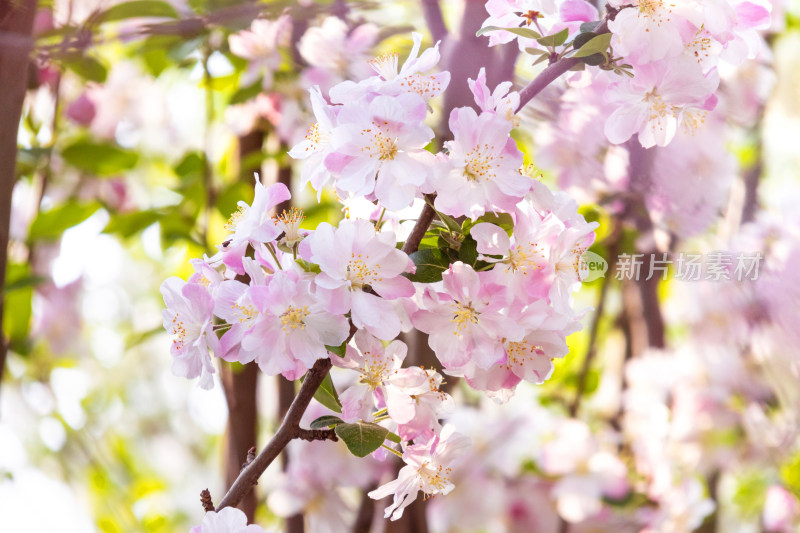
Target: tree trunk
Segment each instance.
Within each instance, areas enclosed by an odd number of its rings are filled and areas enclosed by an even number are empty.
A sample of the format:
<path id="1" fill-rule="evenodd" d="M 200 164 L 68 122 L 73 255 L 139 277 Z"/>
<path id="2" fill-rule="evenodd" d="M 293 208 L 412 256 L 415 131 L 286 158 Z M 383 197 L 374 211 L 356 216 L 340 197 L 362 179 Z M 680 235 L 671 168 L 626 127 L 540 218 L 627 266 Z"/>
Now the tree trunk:
<path id="1" fill-rule="evenodd" d="M 36 0 L 0 0 L 0 85 L 3 91 L 3 97 L 0 103 L 0 326 L 3 318 L 3 296 L 9 238 L 11 197 L 14 186 L 17 150 L 17 136 L 22 107 L 28 82 L 29 54 L 33 46 L 32 33 L 33 21 L 37 4 Z M 0 383 L 2 378 L 8 346 L 5 336 L 0 330 Z"/>

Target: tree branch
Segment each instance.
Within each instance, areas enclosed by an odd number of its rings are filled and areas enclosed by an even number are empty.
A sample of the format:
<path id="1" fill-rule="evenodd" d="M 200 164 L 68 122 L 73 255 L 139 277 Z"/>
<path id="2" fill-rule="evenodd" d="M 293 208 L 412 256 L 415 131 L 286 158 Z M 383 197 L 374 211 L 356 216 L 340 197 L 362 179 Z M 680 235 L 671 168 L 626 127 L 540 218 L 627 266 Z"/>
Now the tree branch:
<path id="1" fill-rule="evenodd" d="M 415 225 L 401 250 L 406 254 L 410 254 L 417 251 L 420 243 L 431 224 L 436 213 L 431 206 L 432 205 L 436 195 L 429 195 L 425 204 L 419 216 Z"/>
<path id="2" fill-rule="evenodd" d="M 243 469 L 227 493 L 218 505 L 217 510 L 237 505 L 241 500 L 252 488 L 266 469 L 275 459 L 291 440 L 295 438 L 303 438 L 312 436 L 311 430 L 303 430 L 299 425 L 301 419 L 316 391 L 332 367 L 330 358 L 318 359 L 313 367 L 309 370 L 301 387 L 279 429 L 265 447 L 253 461 Z"/>
<path id="3" fill-rule="evenodd" d="M 439 0 L 421 0 L 421 6 L 424 18 L 432 35 L 433 41 L 439 41 L 444 40 L 448 33 L 440 7 Z"/>
<path id="4" fill-rule="evenodd" d="M 568 57 L 558 60 L 547 67 L 534 79 L 520 91 L 520 101 L 519 108 L 520 110 L 545 88 L 556 79 L 581 62 L 580 58 Z M 594 33 L 598 34 L 608 33 L 608 28 L 607 21 L 602 21 L 604 22 L 595 29 Z"/>

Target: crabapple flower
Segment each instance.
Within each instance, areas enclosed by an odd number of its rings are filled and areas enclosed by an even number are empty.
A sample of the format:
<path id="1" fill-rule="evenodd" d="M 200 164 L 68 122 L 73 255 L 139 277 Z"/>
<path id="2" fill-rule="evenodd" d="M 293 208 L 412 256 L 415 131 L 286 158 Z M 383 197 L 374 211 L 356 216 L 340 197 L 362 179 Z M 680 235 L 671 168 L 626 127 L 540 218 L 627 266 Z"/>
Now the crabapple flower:
<path id="1" fill-rule="evenodd" d="M 380 94 L 395 96 L 404 93 L 413 93 L 419 95 L 426 101 L 442 93 L 450 82 L 450 73 L 446 71 L 435 74 L 422 74 L 433 69 L 440 61 L 439 43 L 419 54 L 422 41 L 422 34 L 412 33 L 413 45 L 408 57 L 402 66 L 398 70 L 398 55 L 393 53 L 385 54 L 369 62 L 377 75 L 360 82 L 344 81 L 331 89 L 330 98 L 333 103 L 343 103 L 364 98 L 368 100 Z"/>
<path id="2" fill-rule="evenodd" d="M 383 390 L 385 383 L 394 375 L 398 373 L 407 354 L 408 349 L 406 344 L 399 340 L 395 340 L 385 347 L 381 341 L 364 330 L 358 330 L 354 336 L 356 348 L 348 345 L 344 359 L 334 358 L 333 363 L 337 366 L 357 371 L 360 376 L 357 383 L 340 394 L 340 400 L 342 404 L 342 418 L 347 422 L 353 422 L 368 419 L 376 399 L 382 399 L 384 395 Z"/>
<path id="3" fill-rule="evenodd" d="M 553 370 L 553 358 L 562 357 L 569 352 L 565 339 L 569 334 L 580 329 L 580 323 L 554 311 L 544 300 L 538 300 L 523 310 L 513 309 L 510 318 L 517 326 L 525 331 L 524 337 L 519 341 L 503 341 L 506 358 L 487 369 L 482 369 L 473 364 L 467 366 L 463 371 L 466 381 L 473 389 L 487 391 L 489 396 L 504 401 L 510 397 L 518 383 L 524 380 L 536 384 L 541 384 L 549 378 Z"/>
<path id="4" fill-rule="evenodd" d="M 559 513 L 566 521 L 573 523 L 580 522 L 600 511 L 603 497 L 619 499 L 625 496 L 630 488 L 627 479 L 627 469 L 617 456 L 601 448 L 586 423 L 572 419 L 565 419 L 557 426 L 555 437 L 543 446 L 540 464 L 547 474 L 564 476 L 552 488 Z"/>
<path id="5" fill-rule="evenodd" d="M 205 287 L 201 284 L 187 283 L 176 277 L 170 277 L 163 282 L 160 289 L 167 308 L 162 311 L 163 324 L 168 333 L 176 336 L 171 347 L 173 358 L 172 371 L 174 375 L 192 379 L 200 376 L 200 386 L 205 389 L 213 388 L 213 375 L 215 371 L 208 350 L 219 352 L 219 341 L 213 330 L 213 317 L 214 301 Z"/>
<path id="6" fill-rule="evenodd" d="M 253 21 L 250 28 L 229 36 L 228 41 L 231 53 L 248 61 L 248 68 L 242 80 L 243 87 L 251 85 L 261 77 L 263 89 L 272 86 L 273 72 L 280 66 L 281 56 L 278 47 L 283 36 L 290 27 L 291 19 L 287 16 L 282 16 L 274 21 L 259 19 Z"/>
<path id="7" fill-rule="evenodd" d="M 503 82 L 496 86 L 495 91 L 489 91 L 486 81 L 485 67 L 481 67 L 476 80 L 468 79 L 468 84 L 476 103 L 482 112 L 493 112 L 504 117 L 515 126 L 519 126 L 519 120 L 514 116 L 520 104 L 519 93 L 515 91 L 510 91 L 512 84 L 510 81 Z"/>
<path id="8" fill-rule="evenodd" d="M 412 296 L 414 292 L 413 284 L 401 274 L 412 270 L 413 264 L 407 255 L 395 247 L 396 241 L 393 232 L 376 233 L 374 226 L 367 220 L 344 220 L 337 229 L 326 223 L 320 224 L 315 232 L 305 239 L 301 244 L 300 250 L 306 259 L 320 266 L 321 273 L 315 277 L 316 293 L 330 313 L 343 314 L 349 311 L 354 325 L 364 329 L 381 339 L 394 339 L 403 328 L 403 319 L 398 315 L 399 309 L 390 300 Z"/>
<path id="9" fill-rule="evenodd" d="M 426 182 L 427 170 L 425 157 L 432 155 L 424 149 L 433 136 L 433 131 L 423 123 L 427 112 L 425 102 L 418 95 L 405 93 L 394 97 L 381 95 L 374 98 L 368 105 L 358 102 L 343 106 L 338 113 L 338 126 L 332 136 L 332 153 L 325 158 L 325 165 L 335 173 L 337 189 L 355 196 L 367 196 L 374 193 L 383 206 L 396 211 L 411 205 L 421 186 Z"/>
<path id="10" fill-rule="evenodd" d="M 762 520 L 766 531 L 775 532 L 788 532 L 793 531 L 800 516 L 800 504 L 795 496 L 784 488 L 778 485 L 771 485 L 767 491 L 764 506 L 762 513 Z"/>
<path id="11" fill-rule="evenodd" d="M 455 432 L 453 425 L 445 425 L 440 433 L 424 443 L 407 446 L 402 457 L 406 465 L 398 472 L 398 478 L 369 493 L 370 497 L 377 500 L 393 494 L 393 502 L 385 511 L 385 517 L 395 521 L 402 516 L 404 508 L 415 501 L 420 490 L 427 496 L 449 493 L 454 487 L 450 477 L 453 464 L 458 453 L 469 446 L 469 439 Z"/>
<path id="12" fill-rule="evenodd" d="M 684 43 L 680 30 L 689 26 L 689 21 L 686 17 L 695 18 L 687 1 L 683 10 L 681 4 L 676 5 L 662 0 L 635 0 L 631 2 L 624 0 L 613 0 L 609 2 L 616 7 L 624 4 L 632 6 L 621 9 L 613 20 L 609 20 L 608 27 L 613 35 L 612 42 L 613 49 L 635 65 L 641 65 L 666 58 L 679 56 L 682 51 Z"/>
<path id="13" fill-rule="evenodd" d="M 453 398 L 448 394 L 439 390 L 444 378 L 436 371 L 419 367 L 410 367 L 398 370 L 388 378 L 387 383 L 384 389 L 385 401 L 389 418 L 398 424 L 398 434 L 405 440 L 417 440 L 421 438 L 426 439 L 440 430 L 439 420 L 452 412 L 454 407 Z"/>
<path id="14" fill-rule="evenodd" d="M 472 360 L 481 368 L 487 368 L 505 358 L 502 340 L 521 341 L 524 332 L 511 323 L 503 312 L 510 302 L 504 287 L 482 282 L 481 275 L 462 262 L 455 262 L 443 275 L 443 292 L 439 292 L 429 286 L 422 297 L 421 309 L 412 316 L 412 323 L 420 330 L 429 334 L 429 344 L 446 369 L 457 369 Z"/>
<path id="15" fill-rule="evenodd" d="M 665 146 L 672 140 L 680 125 L 692 130 L 703 123 L 706 112 L 714 108 L 717 99 L 713 94 L 719 83 L 719 77 L 715 69 L 704 74 L 700 65 L 689 60 L 667 60 L 637 67 L 633 78 L 617 82 L 611 85 L 607 94 L 610 101 L 618 106 L 608 118 L 605 125 L 605 134 L 609 141 L 615 144 L 623 143 L 636 133 L 642 146 L 648 148 L 656 145 Z"/>
<path id="16" fill-rule="evenodd" d="M 326 157 L 330 152 L 329 146 L 332 132 L 336 125 L 336 114 L 338 107 L 328 105 L 321 93 L 319 87 L 309 89 L 310 98 L 314 114 L 317 121 L 310 126 L 304 139 L 294 146 L 288 153 L 293 158 L 307 160 L 302 168 L 301 175 L 301 185 L 304 186 L 309 183 L 321 194 L 321 189 L 331 180 L 331 174 L 323 163 Z"/>
<path id="17" fill-rule="evenodd" d="M 457 108 L 452 111 L 448 122 L 455 139 L 444 143 L 449 155 L 447 169 L 435 181 L 435 187 L 438 194 L 435 203 L 436 209 L 451 216 L 468 216 L 474 220 L 488 211 L 499 210 L 511 211 L 516 203 L 530 190 L 532 180 L 519 173 L 523 157 L 510 133 L 512 126 L 505 118 L 492 113 L 477 114 L 472 108 Z"/>
<path id="18" fill-rule="evenodd" d="M 312 292 L 312 283 L 301 274 L 293 271 L 278 271 L 270 278 L 267 285 L 250 287 L 250 298 L 260 314 L 241 340 L 242 350 L 256 354 L 255 359 L 262 371 L 269 375 L 282 374 L 290 380 L 297 379 L 319 359 L 328 357 L 326 345 L 336 346 L 344 342 L 349 333 L 349 324 L 344 316 L 327 312 Z"/>
<path id="19" fill-rule="evenodd" d="M 489 17 L 483 22 L 482 27 L 495 26 L 501 28 L 515 28 L 524 27 L 529 28 L 543 35 L 555 33 L 565 28 L 569 28 L 571 35 L 577 32 L 581 23 L 596 20 L 598 16 L 597 9 L 589 3 L 582 0 L 490 0 L 485 4 Z M 506 43 L 518 38 L 521 50 L 530 47 L 542 48 L 536 40 L 518 36 L 508 31 L 497 30 L 488 33 L 490 46 Z"/>
<path id="20" fill-rule="evenodd" d="M 286 185 L 277 182 L 269 187 L 263 187 L 256 174 L 255 194 L 252 206 L 240 200 L 237 211 L 233 213 L 225 227 L 232 232 L 227 239 L 220 247 L 222 262 L 239 274 L 243 274 L 242 258 L 246 255 L 247 244 L 255 245 L 272 241 L 280 235 L 281 231 L 272 215 L 272 210 L 279 204 L 290 199 L 291 195 Z"/>
<path id="21" fill-rule="evenodd" d="M 265 533 L 264 529 L 257 525 L 248 525 L 246 515 L 239 509 L 232 507 L 227 507 L 217 512 L 211 511 L 206 513 L 200 526 L 196 526 L 191 529 L 189 533 Z"/>
<path id="22" fill-rule="evenodd" d="M 379 29 L 376 25 L 369 23 L 359 25 L 351 29 L 340 17 L 328 16 L 320 25 L 309 28 L 303 35 L 298 44 L 300 56 L 311 66 L 302 73 L 302 77 L 311 85 L 318 85 L 327 91 L 335 84 L 347 79 L 359 80 L 368 77 L 372 72 L 368 63 L 369 51 L 378 39 Z"/>

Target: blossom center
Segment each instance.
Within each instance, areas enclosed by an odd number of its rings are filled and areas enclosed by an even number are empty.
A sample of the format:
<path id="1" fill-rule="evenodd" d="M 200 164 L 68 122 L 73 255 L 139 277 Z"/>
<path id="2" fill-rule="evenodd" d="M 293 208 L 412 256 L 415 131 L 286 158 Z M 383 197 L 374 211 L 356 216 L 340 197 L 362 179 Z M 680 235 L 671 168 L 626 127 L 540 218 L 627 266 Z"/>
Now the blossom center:
<path id="1" fill-rule="evenodd" d="M 361 130 L 361 135 L 366 136 L 370 138 L 367 146 L 361 148 L 361 151 L 366 152 L 370 158 L 376 157 L 381 161 L 394 159 L 398 152 L 397 137 L 391 137 L 384 129 L 387 123 L 379 124 L 373 121 L 372 127 Z"/>
<path id="2" fill-rule="evenodd" d="M 309 149 L 315 150 L 319 147 L 322 142 L 323 138 L 319 123 L 317 122 L 309 125 L 306 135 L 305 134 L 305 139 L 309 141 L 309 146 L 305 147 L 305 151 L 309 151 Z"/>
<path id="3" fill-rule="evenodd" d="M 380 76 L 386 80 L 394 79 L 397 75 L 398 69 L 398 55 L 393 53 L 387 53 L 373 59 L 368 62 L 368 63 Z"/>
<path id="4" fill-rule="evenodd" d="M 535 357 L 545 355 L 541 346 L 533 345 L 526 341 L 518 342 L 506 342 L 507 363 L 503 366 L 510 371 L 513 366 L 517 366 L 521 367 L 528 363 L 533 361 Z"/>
<path id="5" fill-rule="evenodd" d="M 468 180 L 473 181 L 487 180 L 494 175 L 494 170 L 496 166 L 495 160 L 496 156 L 489 151 L 489 145 L 483 145 L 483 147 L 477 146 L 466 154 L 466 163 L 464 169 L 464 175 Z"/>
<path id="6" fill-rule="evenodd" d="M 469 305 L 465 305 L 459 302 L 454 307 L 452 321 L 457 327 L 453 334 L 458 334 L 462 333 L 464 329 L 468 328 L 472 324 L 478 324 L 478 313 Z"/>
<path id="7" fill-rule="evenodd" d="M 286 311 L 279 317 L 284 331 L 301 329 L 305 329 L 306 325 L 303 321 L 310 313 L 309 312 L 307 306 L 297 307 L 289 306 Z"/>
<path id="8" fill-rule="evenodd" d="M 388 373 L 388 366 L 385 360 L 377 354 L 373 354 L 370 352 L 364 352 L 365 360 L 364 366 L 361 370 L 361 382 L 369 386 L 371 390 L 374 390 L 382 384 Z"/>
<path id="9" fill-rule="evenodd" d="M 376 281 L 382 281 L 382 278 L 378 277 L 379 264 L 374 264 L 375 268 L 371 268 L 364 260 L 362 254 L 357 254 L 353 253 L 350 260 L 347 265 L 347 272 L 346 279 L 351 282 L 351 287 L 359 289 L 366 285 L 370 285 Z"/>
<path id="10" fill-rule="evenodd" d="M 545 259 L 537 244 L 533 243 L 528 243 L 524 245 L 516 245 L 512 246 L 509 252 L 509 256 L 506 261 L 510 269 L 515 272 L 519 271 L 528 276 L 528 269 L 540 270 L 544 267 L 537 261 Z"/>
<path id="11" fill-rule="evenodd" d="M 230 231 L 235 231 L 238 224 L 245 215 L 248 209 L 247 205 L 239 205 L 236 211 L 232 213 L 228 221 L 224 227 Z"/>
<path id="12" fill-rule="evenodd" d="M 419 468 L 418 473 L 422 482 L 422 489 L 428 497 L 433 494 L 444 491 L 451 483 L 450 478 L 451 472 L 451 468 L 446 468 L 439 464 L 435 469 L 428 461 Z"/>
<path id="13" fill-rule="evenodd" d="M 239 304 L 235 304 L 231 306 L 231 307 L 235 316 L 239 323 L 249 322 L 250 321 L 257 316 L 258 312 L 255 308 L 249 305 L 243 306 Z"/>
<path id="14" fill-rule="evenodd" d="M 273 218 L 276 224 L 285 234 L 284 241 L 291 246 L 302 239 L 299 233 L 299 227 L 305 217 L 303 211 L 298 208 L 294 207 L 289 210 L 285 210 L 279 215 L 275 215 Z"/>

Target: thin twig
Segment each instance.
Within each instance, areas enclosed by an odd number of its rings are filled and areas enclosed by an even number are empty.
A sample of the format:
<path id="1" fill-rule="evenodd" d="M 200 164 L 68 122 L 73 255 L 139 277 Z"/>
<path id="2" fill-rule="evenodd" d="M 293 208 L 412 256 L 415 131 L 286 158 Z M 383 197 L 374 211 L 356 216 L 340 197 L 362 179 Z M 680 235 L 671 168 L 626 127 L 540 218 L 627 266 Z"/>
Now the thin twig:
<path id="1" fill-rule="evenodd" d="M 584 359 L 582 368 L 578 378 L 576 394 L 569 408 L 569 413 L 572 418 L 577 414 L 586 386 L 588 375 L 590 371 L 593 360 L 597 352 L 597 341 L 600 321 L 604 313 L 606 297 L 610 283 L 610 277 L 615 269 L 617 256 L 619 252 L 619 248 L 621 236 L 621 229 L 617 221 L 614 235 L 610 244 L 608 252 L 609 259 L 606 277 L 604 277 L 597 305 L 590 328 L 590 336 L 587 353 Z"/>
<path id="2" fill-rule="evenodd" d="M 558 60 L 546 67 L 542 72 L 520 91 L 520 101 L 519 108 L 521 109 L 546 87 L 556 79 L 581 62 L 581 58 L 570 57 L 566 57 Z M 608 33 L 608 28 L 607 21 L 603 21 L 593 32 L 599 35 L 604 33 Z"/>
<path id="3" fill-rule="evenodd" d="M 317 389 L 328 374 L 332 365 L 330 358 L 318 359 L 313 367 L 309 370 L 301 387 L 280 427 L 271 440 L 253 461 L 244 468 L 218 506 L 219 510 L 231 506 L 236 506 L 241 500 L 252 488 L 262 474 L 292 439 L 310 435 L 307 430 L 300 429 L 299 423 Z"/>
<path id="4" fill-rule="evenodd" d="M 201 491 L 200 495 L 201 503 L 205 512 L 216 511 L 210 494 L 210 491 L 206 488 Z"/>

